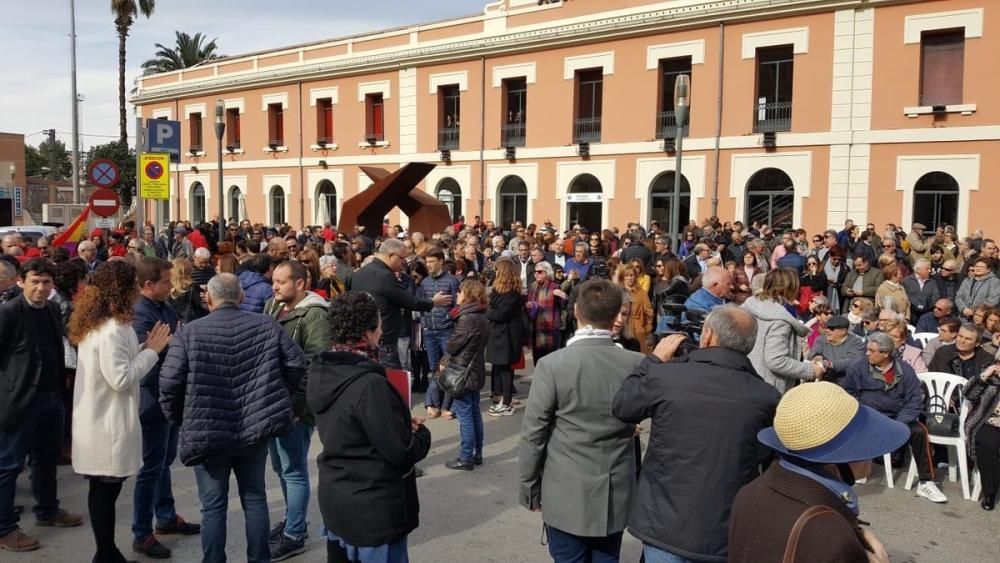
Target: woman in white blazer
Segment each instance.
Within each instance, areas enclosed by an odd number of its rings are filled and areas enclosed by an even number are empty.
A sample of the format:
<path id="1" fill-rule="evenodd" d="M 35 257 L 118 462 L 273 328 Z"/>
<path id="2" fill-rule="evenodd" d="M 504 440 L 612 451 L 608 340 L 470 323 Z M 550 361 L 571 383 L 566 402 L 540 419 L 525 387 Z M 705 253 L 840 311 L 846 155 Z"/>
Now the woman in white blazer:
<path id="1" fill-rule="evenodd" d="M 97 548 L 94 563 L 125 561 L 115 544 L 115 504 L 125 479 L 138 473 L 142 463 L 141 429 L 139 419 L 139 382 L 153 368 L 170 339 L 169 327 L 158 323 L 149 334 L 144 346 L 140 346 L 131 324 L 133 304 L 138 294 L 135 268 L 125 260 L 102 264 L 96 271 L 91 283 L 83 292 L 70 319 L 69 336 L 72 343 L 78 346 L 78 358 L 73 403 L 73 467 L 75 472 L 89 478 L 88 510 Z"/>

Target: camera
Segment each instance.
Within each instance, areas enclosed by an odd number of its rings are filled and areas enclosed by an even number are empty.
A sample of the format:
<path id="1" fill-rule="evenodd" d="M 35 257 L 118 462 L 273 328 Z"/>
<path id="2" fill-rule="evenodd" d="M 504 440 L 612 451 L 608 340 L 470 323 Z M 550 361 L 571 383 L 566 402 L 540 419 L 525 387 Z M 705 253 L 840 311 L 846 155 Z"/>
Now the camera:
<path id="1" fill-rule="evenodd" d="M 663 309 L 668 319 L 667 330 L 657 330 L 654 334 L 654 347 L 663 338 L 673 334 L 682 334 L 687 337 L 678 348 L 675 357 L 682 357 L 699 348 L 702 329 L 707 312 L 699 309 L 688 309 L 682 304 L 669 304 L 663 304 Z"/>

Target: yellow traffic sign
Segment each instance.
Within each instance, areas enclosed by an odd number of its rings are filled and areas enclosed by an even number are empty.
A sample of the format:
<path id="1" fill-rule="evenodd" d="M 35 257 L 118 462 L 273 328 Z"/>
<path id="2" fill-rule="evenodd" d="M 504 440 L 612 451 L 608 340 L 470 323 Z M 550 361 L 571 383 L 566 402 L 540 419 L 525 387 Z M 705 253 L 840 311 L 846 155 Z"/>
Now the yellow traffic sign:
<path id="1" fill-rule="evenodd" d="M 169 153 L 141 153 L 139 157 L 139 189 L 140 197 L 144 199 L 163 200 L 169 200 L 170 196 L 169 175 L 169 165 L 170 157 Z"/>

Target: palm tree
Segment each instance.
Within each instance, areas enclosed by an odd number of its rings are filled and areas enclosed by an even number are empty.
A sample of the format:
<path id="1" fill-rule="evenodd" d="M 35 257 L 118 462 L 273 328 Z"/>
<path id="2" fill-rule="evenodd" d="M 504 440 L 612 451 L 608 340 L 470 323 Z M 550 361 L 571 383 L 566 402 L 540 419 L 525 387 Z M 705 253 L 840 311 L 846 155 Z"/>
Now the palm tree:
<path id="1" fill-rule="evenodd" d="M 221 58 L 225 56 L 217 53 L 216 39 L 209 41 L 201 33 L 197 33 L 192 36 L 183 32 L 175 31 L 175 46 L 171 49 L 159 43 L 154 44 L 157 49 L 154 57 L 143 63 L 142 67 L 145 75 L 177 70 L 195 66 L 203 62 Z"/>
<path id="2" fill-rule="evenodd" d="M 129 31 L 137 15 L 142 15 L 149 18 L 155 9 L 155 0 L 111 0 L 111 7 L 119 40 L 119 86 L 120 142 L 127 147 L 127 123 L 125 77 L 126 59 L 126 42 Z"/>

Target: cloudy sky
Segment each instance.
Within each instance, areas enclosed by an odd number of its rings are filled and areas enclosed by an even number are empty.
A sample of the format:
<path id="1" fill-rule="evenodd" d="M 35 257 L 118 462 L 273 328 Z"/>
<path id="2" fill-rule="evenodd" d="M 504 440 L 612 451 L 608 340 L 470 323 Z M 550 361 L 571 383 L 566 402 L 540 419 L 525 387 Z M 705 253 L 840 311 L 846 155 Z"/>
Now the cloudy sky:
<path id="1" fill-rule="evenodd" d="M 173 46 L 175 30 L 216 38 L 221 53 L 230 55 L 406 25 L 480 13 L 488 0 L 281 0 L 158 0 L 152 19 L 141 19 L 133 26 L 127 45 L 127 89 L 140 71 L 140 64 L 153 56 L 155 43 Z M 4 14 L 0 21 L 0 46 L 4 51 L 0 58 L 0 131 L 23 133 L 28 144 L 36 145 L 43 140 L 41 130 L 55 127 L 59 138 L 71 146 L 71 84 L 70 79 L 69 0 L 2 0 Z M 108 0 L 76 0 L 78 91 L 86 99 L 81 105 L 81 144 L 84 148 L 117 138 L 118 124 L 117 69 L 117 38 Z"/>

